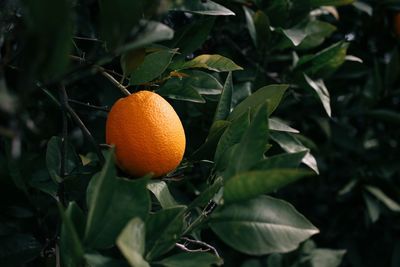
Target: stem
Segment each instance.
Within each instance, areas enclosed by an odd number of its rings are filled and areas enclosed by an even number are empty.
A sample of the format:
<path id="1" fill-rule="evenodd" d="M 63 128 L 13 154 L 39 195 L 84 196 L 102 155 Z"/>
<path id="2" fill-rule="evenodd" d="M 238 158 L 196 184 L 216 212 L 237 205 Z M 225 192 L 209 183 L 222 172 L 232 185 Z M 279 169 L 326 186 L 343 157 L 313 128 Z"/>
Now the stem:
<path id="1" fill-rule="evenodd" d="M 207 250 L 209 250 L 213 251 L 213 252 L 217 257 L 221 257 L 220 256 L 217 250 L 212 246 L 205 242 L 198 240 L 192 239 L 185 237 L 180 238 L 182 239 L 188 242 L 188 243 L 192 243 L 197 244 L 203 246 L 207 248 Z"/>
<path id="2" fill-rule="evenodd" d="M 96 110 L 102 111 L 109 112 L 109 109 L 110 110 L 108 106 L 98 106 L 92 105 L 88 103 L 86 103 L 79 101 L 71 99 L 68 99 L 68 102 L 84 107 Z"/>
<path id="3" fill-rule="evenodd" d="M 65 201 L 64 182 L 64 178 L 66 174 L 66 167 L 65 169 L 66 157 L 67 150 L 66 147 L 66 142 L 68 134 L 68 122 L 67 118 L 66 107 L 68 104 L 68 97 L 66 93 L 64 85 L 61 85 L 59 90 L 60 100 L 62 115 L 62 129 L 61 150 L 61 157 L 60 172 L 60 176 L 62 180 L 59 185 L 57 195 L 59 200 L 64 207 L 65 207 Z"/>
<path id="4" fill-rule="evenodd" d="M 94 139 L 92 135 L 80 118 L 72 108 L 67 102 L 65 107 L 69 114 L 70 114 L 72 118 L 79 127 L 88 141 L 89 141 L 95 150 L 96 153 L 102 165 L 103 163 L 104 165 L 105 160 L 103 155 L 98 145 Z M 65 90 L 65 87 L 61 87 L 65 94 L 67 98 L 68 97 Z"/>
<path id="5" fill-rule="evenodd" d="M 130 92 L 111 75 L 104 70 L 104 68 L 100 67 L 99 69 L 100 73 L 116 86 L 121 92 L 127 96 L 131 95 L 130 94 Z"/>

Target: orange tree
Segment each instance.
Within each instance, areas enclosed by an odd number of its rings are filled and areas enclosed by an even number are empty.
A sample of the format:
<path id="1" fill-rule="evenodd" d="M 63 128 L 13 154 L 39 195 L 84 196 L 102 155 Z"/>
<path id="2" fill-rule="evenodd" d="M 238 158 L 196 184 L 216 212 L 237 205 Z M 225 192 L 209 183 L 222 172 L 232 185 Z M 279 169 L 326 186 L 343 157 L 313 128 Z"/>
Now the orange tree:
<path id="1" fill-rule="evenodd" d="M 389 195 L 396 196 L 395 168 L 398 131 L 386 123 L 399 123 L 399 115 L 394 111 L 398 100 L 397 84 L 399 71 L 393 15 L 400 6 L 394 1 L 311 0 L 254 0 L 188 1 L 168 0 L 75 0 L 6 0 L 1 3 L 0 133 L 2 137 L 0 159 L 0 262 L 2 266 L 168 266 L 339 266 L 347 248 L 346 265 L 366 266 L 375 260 L 368 249 L 361 253 L 365 241 L 360 236 L 350 239 L 352 221 L 363 198 L 371 221 L 359 228 L 364 233 L 369 224 L 378 220 L 381 213 L 399 212 L 400 206 Z M 168 149 L 182 145 L 181 132 L 176 140 L 174 132 L 181 123 L 166 119 L 157 103 L 122 108 L 112 118 L 119 123 L 111 127 L 119 142 L 105 139 L 107 113 L 118 99 L 131 96 L 138 91 L 152 91 L 163 97 L 174 107 L 184 127 L 186 144 L 183 160 L 174 170 L 160 177 L 157 168 L 141 168 L 151 172 L 141 177 L 133 176 L 142 172 L 120 170 L 115 163 L 115 153 L 119 164 L 135 154 L 135 165 L 176 166 Z M 395 266 L 399 262 L 393 237 L 381 240 L 394 251 L 378 260 Z M 338 195 L 351 195 L 352 201 L 341 200 L 338 206 L 346 211 L 340 218 L 326 211 Z M 282 199 L 289 199 L 304 210 L 315 226 L 290 204 Z M 172 134 L 159 144 L 153 141 L 160 135 Z M 319 232 L 318 227 L 324 231 L 313 241 L 305 241 Z M 373 127 L 368 126 L 374 118 L 381 123 Z M 398 235 L 398 229 L 392 225 L 391 234 Z M 320 171 L 328 179 L 317 178 Z"/>

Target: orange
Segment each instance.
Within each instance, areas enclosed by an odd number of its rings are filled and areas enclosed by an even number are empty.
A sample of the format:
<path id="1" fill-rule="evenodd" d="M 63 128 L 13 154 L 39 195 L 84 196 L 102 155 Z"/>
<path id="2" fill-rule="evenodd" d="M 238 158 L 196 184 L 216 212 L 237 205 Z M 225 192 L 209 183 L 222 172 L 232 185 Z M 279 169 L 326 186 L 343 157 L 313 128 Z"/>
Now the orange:
<path id="1" fill-rule="evenodd" d="M 142 176 L 152 172 L 156 177 L 163 175 L 175 169 L 180 163 L 183 157 L 186 142 L 184 130 L 181 121 L 172 106 L 163 98 L 158 94 L 148 91 L 140 91 L 127 97 L 118 100 L 112 107 L 108 115 L 106 126 L 106 140 L 107 144 L 114 145 L 117 163 L 120 168 L 129 174 L 136 176 Z"/>
<path id="2" fill-rule="evenodd" d="M 393 23 L 394 25 L 394 31 L 396 36 L 399 37 L 400 37 L 400 12 L 399 12 L 395 14 Z"/>

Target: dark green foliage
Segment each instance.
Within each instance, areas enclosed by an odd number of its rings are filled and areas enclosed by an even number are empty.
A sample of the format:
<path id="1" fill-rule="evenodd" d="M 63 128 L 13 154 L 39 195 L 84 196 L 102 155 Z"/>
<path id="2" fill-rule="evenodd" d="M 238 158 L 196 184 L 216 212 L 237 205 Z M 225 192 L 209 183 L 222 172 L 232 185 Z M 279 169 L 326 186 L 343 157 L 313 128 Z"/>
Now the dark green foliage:
<path id="1" fill-rule="evenodd" d="M 400 266 L 399 222 L 400 202 L 399 164 L 400 78 L 399 38 L 393 32 L 393 15 L 400 10 L 399 1 L 359 0 L 290 0 L 255 1 L 101 0 L 96 1 L 4 0 L 0 5 L 0 266 L 38 266 L 87 267 L 131 266 L 202 267 L 214 266 L 323 267 L 352 266 L 357 267 Z M 152 90 L 163 96 L 174 106 L 184 125 L 187 141 L 184 160 L 176 170 L 158 179 L 147 177 L 130 177 L 115 165 L 114 148 L 105 145 L 105 122 L 108 110 L 117 99 L 140 90 Z M 127 62 L 133 54 L 136 62 Z"/>

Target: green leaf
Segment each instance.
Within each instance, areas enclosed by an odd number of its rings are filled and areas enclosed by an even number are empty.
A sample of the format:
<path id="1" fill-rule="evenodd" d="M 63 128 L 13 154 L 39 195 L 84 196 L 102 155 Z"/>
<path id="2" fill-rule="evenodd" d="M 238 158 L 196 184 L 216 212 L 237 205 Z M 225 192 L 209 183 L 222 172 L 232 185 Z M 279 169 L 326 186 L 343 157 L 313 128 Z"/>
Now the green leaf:
<path id="1" fill-rule="evenodd" d="M 204 42 L 206 41 L 213 26 L 215 21 L 215 17 L 200 17 L 190 24 L 184 26 L 175 32 L 174 38 L 169 42 L 167 42 L 167 46 L 174 48 L 179 48 L 179 52 L 180 54 L 176 56 L 181 59 L 185 56 L 190 54 L 201 47 Z"/>
<path id="2" fill-rule="evenodd" d="M 231 60 L 227 58 L 220 55 L 212 55 L 204 54 L 198 56 L 191 60 L 186 62 L 177 62 L 172 65 L 171 68 L 178 70 L 188 69 L 193 68 L 203 68 L 214 71 L 219 72 L 225 72 L 239 70 L 243 70 L 243 68 L 237 65 Z"/>
<path id="3" fill-rule="evenodd" d="M 181 253 L 173 255 L 160 261 L 158 261 L 155 263 L 168 267 L 210 267 L 215 264 L 219 266 L 223 263 L 222 259 L 213 254 L 204 252 L 189 252 L 191 253 L 184 252 L 186 253 Z"/>
<path id="4" fill-rule="evenodd" d="M 164 209 L 172 207 L 179 205 L 178 204 L 171 194 L 166 183 L 163 181 L 150 181 L 147 186 L 147 187 L 155 196 L 159 202 L 162 208 Z"/>
<path id="5" fill-rule="evenodd" d="M 113 245 L 117 236 L 130 219 L 137 217 L 144 219 L 146 218 L 150 208 L 150 201 L 149 194 L 146 187 L 147 183 L 147 179 L 131 180 L 116 178 L 116 171 L 114 165 L 113 154 L 111 151 L 107 156 L 105 164 L 100 174 L 93 177 L 88 187 L 87 198 L 89 208 L 85 234 L 85 244 L 90 247 L 95 248 L 106 248 Z"/>
<path id="6" fill-rule="evenodd" d="M 251 255 L 264 255 L 274 253 L 283 253 L 291 251 L 297 248 L 299 244 L 307 239 L 311 236 L 319 232 L 305 217 L 296 211 L 292 205 L 284 201 L 270 197 L 262 196 L 252 200 L 224 206 L 212 213 L 209 225 L 218 237 L 228 245 L 243 253 Z"/>
<path id="7" fill-rule="evenodd" d="M 258 162 L 253 166 L 252 166 L 251 170 L 257 171 L 260 170 L 269 170 L 279 168 L 294 168 L 298 167 L 308 152 L 308 150 L 304 150 L 306 151 L 302 151 L 293 153 L 286 153 L 270 157 L 262 160 Z"/>
<path id="8" fill-rule="evenodd" d="M 234 202 L 243 201 L 256 197 L 262 194 L 267 194 L 279 189 L 301 178 L 310 174 L 309 172 L 302 170 L 280 169 L 271 169 L 273 170 L 255 171 L 240 173 L 234 176 L 227 181 L 224 186 L 223 197 L 224 195 L 224 203 L 226 204 Z"/>
<path id="9" fill-rule="evenodd" d="M 209 186 L 202 192 L 201 192 L 199 196 L 193 200 L 193 201 L 188 207 L 188 209 L 191 209 L 204 206 L 210 202 L 219 191 L 222 187 L 223 183 L 223 181 L 222 177 L 220 177 L 215 180 L 213 184 Z"/>
<path id="10" fill-rule="evenodd" d="M 220 94 L 223 87 L 215 77 L 207 73 L 201 71 L 194 70 L 190 71 L 179 72 L 185 77 L 179 78 L 172 78 L 167 81 L 157 92 L 161 95 L 174 99 L 193 102 L 201 103 L 205 103 L 205 101 L 201 94 L 207 95 Z"/>
<path id="11" fill-rule="evenodd" d="M 40 0 L 34 1 L 24 0 L 24 16 L 22 16 L 25 22 L 24 29 L 26 30 L 27 36 L 24 42 L 29 45 L 29 49 L 25 48 L 23 51 L 24 56 L 22 64 L 24 67 L 25 74 L 24 79 L 28 79 L 37 74 L 52 79 L 64 73 L 68 65 L 70 51 L 72 47 L 72 33 L 73 23 L 71 3 L 67 0 L 54 1 L 50 0 Z M 49 9 L 53 12 L 48 12 Z"/>
<path id="12" fill-rule="evenodd" d="M 146 1 L 112 0 L 99 0 L 100 18 L 100 32 L 102 37 L 107 43 L 109 49 L 113 50 L 124 43 L 134 27 L 138 24 L 144 13 L 155 1 L 154 0 Z"/>
<path id="13" fill-rule="evenodd" d="M 129 75 L 135 70 L 136 70 L 138 66 L 142 64 L 145 58 L 146 54 L 146 49 L 144 48 L 137 48 L 139 49 L 135 49 L 128 51 L 122 55 L 120 60 L 121 68 L 123 71 L 124 77 L 128 76 Z"/>
<path id="14" fill-rule="evenodd" d="M 219 4 L 209 0 L 205 1 L 189 0 L 184 1 L 174 0 L 173 3 L 171 10 L 176 11 L 181 11 L 193 13 L 202 15 L 221 16 L 235 15 L 235 13 L 223 6 Z"/>
<path id="15" fill-rule="evenodd" d="M 58 183 L 62 181 L 61 177 L 59 176 L 60 172 L 61 164 L 61 155 L 62 139 L 54 135 L 49 141 L 47 145 L 46 156 L 46 161 L 47 169 L 51 177 L 54 181 Z M 82 163 L 80 158 L 75 151 L 72 145 L 65 139 L 66 145 L 65 143 L 66 148 L 65 155 L 65 170 L 67 174 L 69 174 L 78 168 L 82 166 Z"/>
<path id="16" fill-rule="evenodd" d="M 228 120 L 232 121 L 240 116 L 244 113 L 250 108 L 252 114 L 256 108 L 261 104 L 263 104 L 268 100 L 268 113 L 269 115 L 276 109 L 280 102 L 285 92 L 289 86 L 287 85 L 269 85 L 259 89 L 240 103 L 236 106 L 232 112 L 228 117 Z"/>
<path id="17" fill-rule="evenodd" d="M 81 242 L 81 238 L 83 234 L 83 229 L 85 221 L 83 213 L 77 205 L 77 204 L 73 202 L 68 205 L 65 213 L 61 207 L 59 207 L 63 223 L 62 224 L 60 238 L 60 249 L 61 259 L 63 266 L 70 267 L 81 266 L 84 261 L 84 250 Z"/>
<path id="18" fill-rule="evenodd" d="M 242 139 L 244 134 L 246 130 L 250 124 L 250 115 L 248 111 L 232 122 L 224 132 L 219 140 L 215 153 L 214 157 L 214 161 L 216 165 L 216 169 L 220 171 L 224 169 L 220 166 L 221 162 L 225 167 L 227 165 L 223 163 L 231 162 L 229 156 L 228 158 L 226 153 L 228 149 L 236 144 L 239 144 Z"/>
<path id="19" fill-rule="evenodd" d="M 257 34 L 255 25 L 253 17 L 254 17 L 254 11 L 249 8 L 245 6 L 243 6 L 243 9 L 245 16 L 247 28 L 254 44 L 257 48 L 258 43 L 257 40 Z"/>
<path id="20" fill-rule="evenodd" d="M 294 153 L 299 152 L 308 151 L 306 155 L 304 157 L 302 161 L 305 164 L 318 174 L 319 172 L 316 160 L 313 155 L 309 152 L 309 149 L 304 146 L 296 137 L 289 133 L 283 132 L 271 132 L 270 134 L 272 139 L 279 144 L 280 147 L 284 150 L 289 153 Z"/>
<path id="21" fill-rule="evenodd" d="M 11 235 L 0 236 L 0 261 L 3 266 L 20 266 L 33 259 L 39 256 L 42 248 L 42 246 L 33 236 L 26 234 L 19 233 Z"/>
<path id="22" fill-rule="evenodd" d="M 262 159 L 267 146 L 269 136 L 268 133 L 268 108 L 266 103 L 259 106 L 255 112 L 254 117 L 249 126 L 244 133 L 242 138 L 235 152 L 232 156 L 229 166 L 223 174 L 226 179 L 240 172 L 249 170 L 252 165 L 256 162 Z"/>
<path id="23" fill-rule="evenodd" d="M 90 267 L 126 267 L 130 266 L 126 263 L 126 261 L 117 260 L 112 258 L 106 257 L 100 254 L 96 253 L 92 253 L 88 254 L 85 254 L 85 257 L 86 261 Z"/>
<path id="24" fill-rule="evenodd" d="M 182 206 L 162 210 L 150 215 L 146 222 L 146 259 L 151 261 L 161 256 L 166 253 L 173 248 L 175 244 L 179 239 L 184 227 L 184 213 L 187 208 Z"/>
<path id="25" fill-rule="evenodd" d="M 380 201 L 388 208 L 392 211 L 396 212 L 400 212 L 400 205 L 385 194 L 383 191 L 376 187 L 372 186 L 365 186 L 365 189 L 374 196 Z"/>
<path id="26" fill-rule="evenodd" d="M 220 120 L 225 120 L 228 116 L 231 110 L 232 104 L 233 85 L 232 76 L 232 72 L 229 72 L 227 77 L 218 103 L 214 117 L 214 122 Z"/>
<path id="27" fill-rule="evenodd" d="M 223 120 L 218 120 L 213 123 L 210 130 L 205 142 L 191 155 L 192 159 L 202 159 L 206 158 L 211 159 L 214 157 L 214 152 L 219 141 L 226 128 L 227 128 L 230 123 L 230 122 Z"/>
<path id="28" fill-rule="evenodd" d="M 129 221 L 129 222 L 124 228 L 118 237 L 116 242 L 118 247 L 124 256 L 132 267 L 150 267 L 150 265 L 143 259 L 143 255 L 145 250 L 145 224 L 140 218 L 136 217 Z"/>
<path id="29" fill-rule="evenodd" d="M 138 66 L 131 74 L 130 83 L 131 85 L 135 85 L 148 82 L 158 77 L 166 70 L 172 59 L 176 51 L 164 50 L 154 52 L 150 54 L 145 57 L 143 63 Z"/>
<path id="30" fill-rule="evenodd" d="M 334 72 L 345 62 L 347 50 L 349 43 L 343 42 L 338 42 L 325 49 L 314 55 L 310 56 L 305 56 L 300 58 L 296 66 L 296 70 L 300 70 L 304 72 L 312 77 L 326 77 L 330 75 Z"/>
<path id="31" fill-rule="evenodd" d="M 308 256 L 312 267 L 337 267 L 341 265 L 342 261 L 343 258 L 346 252 L 346 250 L 342 250 L 322 249 L 314 249 Z"/>
<path id="32" fill-rule="evenodd" d="M 336 6 L 347 5 L 352 3 L 356 0 L 310 0 L 309 2 L 311 6 L 315 7 L 326 6 Z"/>
<path id="33" fill-rule="evenodd" d="M 370 218 L 372 223 L 375 223 L 379 218 L 381 213 L 381 209 L 378 201 L 371 196 L 367 194 L 363 194 L 363 197 L 367 208 L 368 214 Z"/>
<path id="34" fill-rule="evenodd" d="M 269 130 L 278 131 L 295 133 L 299 133 L 299 131 L 289 126 L 282 121 L 276 118 L 270 118 L 268 122 L 269 124 Z"/>
<path id="35" fill-rule="evenodd" d="M 316 47 L 322 44 L 326 38 L 332 35 L 332 33 L 336 31 L 337 29 L 336 27 L 329 23 L 317 20 L 312 20 L 310 21 L 309 21 L 305 28 L 306 36 L 297 48 L 302 50 L 309 49 Z"/>
<path id="36" fill-rule="evenodd" d="M 324 81 L 322 79 L 314 80 L 313 80 L 305 74 L 304 73 L 304 77 L 308 85 L 315 91 L 319 98 L 325 110 L 329 117 L 331 117 L 331 113 L 330 96 L 329 92 L 325 85 Z"/>
<path id="37" fill-rule="evenodd" d="M 153 21 L 141 21 L 139 24 L 140 31 L 137 34 L 136 38 L 132 42 L 128 42 L 117 49 L 115 53 L 118 54 L 150 44 L 161 41 L 165 40 L 169 40 L 173 38 L 175 32 L 171 28 L 166 25 L 159 22 Z"/>

